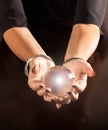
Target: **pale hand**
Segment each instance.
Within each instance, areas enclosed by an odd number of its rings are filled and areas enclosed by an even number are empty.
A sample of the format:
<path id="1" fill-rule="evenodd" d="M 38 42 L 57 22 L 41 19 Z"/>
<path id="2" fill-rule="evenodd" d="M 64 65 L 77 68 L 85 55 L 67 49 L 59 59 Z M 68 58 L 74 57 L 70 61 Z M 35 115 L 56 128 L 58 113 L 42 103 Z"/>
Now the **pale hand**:
<path id="1" fill-rule="evenodd" d="M 95 73 L 93 69 L 89 63 L 85 61 L 78 59 L 77 60 L 73 60 L 64 64 L 65 65 L 62 65 L 66 67 L 74 73 L 76 77 L 76 81 L 74 82 L 71 90 L 67 90 L 67 92 L 69 96 L 66 97 L 68 98 L 63 100 L 65 101 L 66 100 L 65 104 L 66 102 L 67 104 L 71 102 L 71 101 L 75 101 L 78 100 L 79 96 L 79 94 L 83 92 L 87 86 L 87 77 L 92 77 L 96 74 Z M 59 109 L 62 105 L 62 103 L 57 103 L 59 104 L 56 104 Z"/>

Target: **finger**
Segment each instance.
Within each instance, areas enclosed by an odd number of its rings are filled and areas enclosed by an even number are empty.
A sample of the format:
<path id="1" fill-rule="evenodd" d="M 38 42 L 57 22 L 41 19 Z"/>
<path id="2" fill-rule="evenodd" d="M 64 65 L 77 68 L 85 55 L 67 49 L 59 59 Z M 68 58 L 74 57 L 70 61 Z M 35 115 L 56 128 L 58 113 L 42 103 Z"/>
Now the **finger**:
<path id="1" fill-rule="evenodd" d="M 38 88 L 36 91 L 39 96 L 43 96 L 45 93 L 45 89 L 44 88 L 42 89 Z"/>
<path id="2" fill-rule="evenodd" d="M 71 91 L 72 92 L 67 92 L 67 93 L 72 101 L 74 101 L 78 100 L 79 94 L 80 93 L 75 93 Z"/>
<path id="3" fill-rule="evenodd" d="M 87 85 L 87 75 L 86 74 L 82 74 L 76 81 L 72 83 L 72 91 L 75 92 L 81 93 L 85 88 Z"/>
<path id="4" fill-rule="evenodd" d="M 46 94 L 48 95 L 44 95 L 43 97 L 45 101 L 50 102 L 54 102 L 58 103 L 58 104 L 62 102 L 63 101 L 61 101 L 55 97 L 50 94 Z"/>
<path id="5" fill-rule="evenodd" d="M 43 99 L 48 102 L 53 102 L 54 101 L 52 97 L 48 95 L 44 95 L 46 96 L 43 96 Z"/>
<path id="6" fill-rule="evenodd" d="M 60 104 L 56 103 L 56 108 L 59 109 L 61 108 L 62 104 Z"/>
<path id="7" fill-rule="evenodd" d="M 53 100 L 58 104 L 69 104 L 71 101 L 70 97 L 68 95 L 64 97 L 58 97 L 55 99 Z"/>
<path id="8" fill-rule="evenodd" d="M 39 62 L 35 62 L 35 64 L 31 63 L 30 64 L 30 70 L 32 73 L 33 74 L 37 74 L 39 71 L 40 67 L 39 66 Z"/>
<path id="9" fill-rule="evenodd" d="M 32 90 L 37 91 L 37 90 L 41 84 L 42 82 L 42 76 L 43 76 L 40 71 L 39 66 L 39 65 L 40 64 L 36 63 L 35 67 L 30 67 L 32 68 L 29 73 L 28 80 L 28 84 Z"/>
<path id="10" fill-rule="evenodd" d="M 88 63 L 83 67 L 83 71 L 86 75 L 87 73 L 87 76 L 91 77 L 95 76 L 95 72 L 89 63 Z"/>
<path id="11" fill-rule="evenodd" d="M 36 79 L 37 78 L 29 78 L 28 80 L 28 84 L 31 89 L 35 91 L 38 91 L 36 90 L 40 87 L 38 86 L 41 86 L 41 81 Z"/>
<path id="12" fill-rule="evenodd" d="M 62 97 L 55 97 L 54 100 L 56 103 L 61 104 L 64 102 L 64 98 Z"/>
<path id="13" fill-rule="evenodd" d="M 45 101 L 52 102 L 56 102 L 55 98 L 56 100 L 57 98 L 57 96 L 56 96 L 51 93 L 51 89 L 49 93 L 48 91 L 43 97 Z"/>
<path id="14" fill-rule="evenodd" d="M 41 71 L 36 69 L 36 67 L 33 67 L 29 72 L 28 80 L 29 79 L 31 79 L 35 81 L 42 81 L 42 75 Z"/>
<path id="15" fill-rule="evenodd" d="M 69 94 L 66 95 L 64 97 L 62 97 L 62 101 L 61 101 L 61 104 L 69 104 L 71 102 L 71 98 L 70 97 Z M 67 92 L 68 93 L 68 92 Z"/>
<path id="16" fill-rule="evenodd" d="M 70 96 L 69 98 L 65 99 L 64 100 L 64 104 L 70 104 L 71 100 Z"/>
<path id="17" fill-rule="evenodd" d="M 34 79 L 42 81 L 42 78 L 45 72 L 45 67 L 46 69 L 45 62 L 37 58 L 34 63 L 33 61 L 30 66 L 29 78 L 36 78 Z"/>
<path id="18" fill-rule="evenodd" d="M 72 86 L 74 94 L 75 92 L 82 93 L 86 87 L 87 85 L 87 74 L 86 76 L 85 74 L 81 76 L 79 80 L 77 80 Z"/>
<path id="19" fill-rule="evenodd" d="M 77 101 L 79 96 L 79 93 L 76 93 L 72 92 L 72 96 L 70 97 L 72 97 L 72 101 Z"/>
<path id="20" fill-rule="evenodd" d="M 88 85 L 84 85 L 83 81 L 79 81 L 79 83 L 76 83 L 76 84 L 72 86 L 72 91 L 75 93 L 82 93 L 86 87 Z"/>
<path id="21" fill-rule="evenodd" d="M 50 88 L 46 88 L 44 87 L 42 88 L 38 90 L 37 89 L 37 94 L 40 96 L 42 96 L 46 95 L 51 92 L 51 89 Z"/>

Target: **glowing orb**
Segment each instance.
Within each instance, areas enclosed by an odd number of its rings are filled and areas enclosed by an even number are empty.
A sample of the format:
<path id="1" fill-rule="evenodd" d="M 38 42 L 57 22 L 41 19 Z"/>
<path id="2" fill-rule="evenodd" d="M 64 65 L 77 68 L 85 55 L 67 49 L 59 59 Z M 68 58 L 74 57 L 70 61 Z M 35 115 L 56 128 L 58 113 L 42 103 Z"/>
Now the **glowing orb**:
<path id="1" fill-rule="evenodd" d="M 46 74 L 43 81 L 46 87 L 51 88 L 52 92 L 51 90 L 51 93 L 57 96 L 61 96 L 62 97 L 66 95 L 67 94 L 67 90 L 70 90 L 72 88 L 72 84 L 75 78 L 75 76 L 70 70 L 63 66 L 58 66 L 60 65 L 53 67 L 46 73 Z"/>

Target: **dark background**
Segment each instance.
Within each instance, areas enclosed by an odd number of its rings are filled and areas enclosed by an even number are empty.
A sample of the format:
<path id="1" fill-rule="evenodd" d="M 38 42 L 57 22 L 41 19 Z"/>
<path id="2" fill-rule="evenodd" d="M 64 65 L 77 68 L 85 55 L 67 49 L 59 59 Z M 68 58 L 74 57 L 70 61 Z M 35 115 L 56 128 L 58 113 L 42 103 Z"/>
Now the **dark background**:
<path id="1" fill-rule="evenodd" d="M 25 63 L 16 57 L 9 49 L 3 40 L 2 41 L 0 47 L 0 130 L 29 130 L 56 129 L 54 130 L 62 129 L 69 130 L 67 129 L 76 130 L 96 130 L 103 129 L 108 130 L 108 71 L 108 58 L 107 53 L 108 31 L 107 26 L 108 18 L 107 20 L 107 13 L 103 24 L 103 28 L 104 36 L 100 42 L 99 46 L 97 50 L 93 56 L 90 61 L 92 65 L 97 73 L 97 75 L 93 78 L 88 78 L 88 85 L 86 89 L 80 96 L 78 102 L 72 102 L 68 105 L 64 105 L 60 110 L 57 110 L 54 103 L 48 103 L 43 101 L 42 97 L 40 97 L 28 87 L 27 82 L 27 78 L 24 74 L 24 69 Z M 65 23 L 59 24 L 36 24 L 33 19 L 35 19 L 35 6 L 33 6 L 35 1 L 31 1 L 23 0 L 24 8 L 25 8 L 25 12 L 28 18 L 28 26 L 34 36 L 50 57 L 51 56 L 55 61 L 57 65 L 63 63 L 63 58 L 71 31 L 70 25 Z"/>

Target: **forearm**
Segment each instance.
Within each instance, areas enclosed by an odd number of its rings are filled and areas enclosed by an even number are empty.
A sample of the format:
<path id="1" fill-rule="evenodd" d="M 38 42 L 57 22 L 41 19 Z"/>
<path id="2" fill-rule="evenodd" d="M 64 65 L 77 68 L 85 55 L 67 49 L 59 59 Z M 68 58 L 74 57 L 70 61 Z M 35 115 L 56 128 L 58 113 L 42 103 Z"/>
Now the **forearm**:
<path id="1" fill-rule="evenodd" d="M 35 55 L 41 54 L 45 54 L 44 50 L 41 47 L 35 39 L 31 33 L 28 28 L 24 27 L 13 27 L 15 28 L 11 28 L 7 30 L 4 34 L 4 38 L 6 42 L 6 43 L 13 52 L 17 57 L 24 61 L 26 61 L 31 57 Z"/>
<path id="2" fill-rule="evenodd" d="M 64 61 L 65 60 L 72 57 L 79 57 L 85 59 L 87 61 L 94 52 L 96 50 L 99 40 L 100 35 L 100 31 L 98 27 L 96 25 L 90 24 L 76 24 L 75 26 L 74 24 L 72 31 L 69 42 L 66 53 L 65 57 Z"/>

